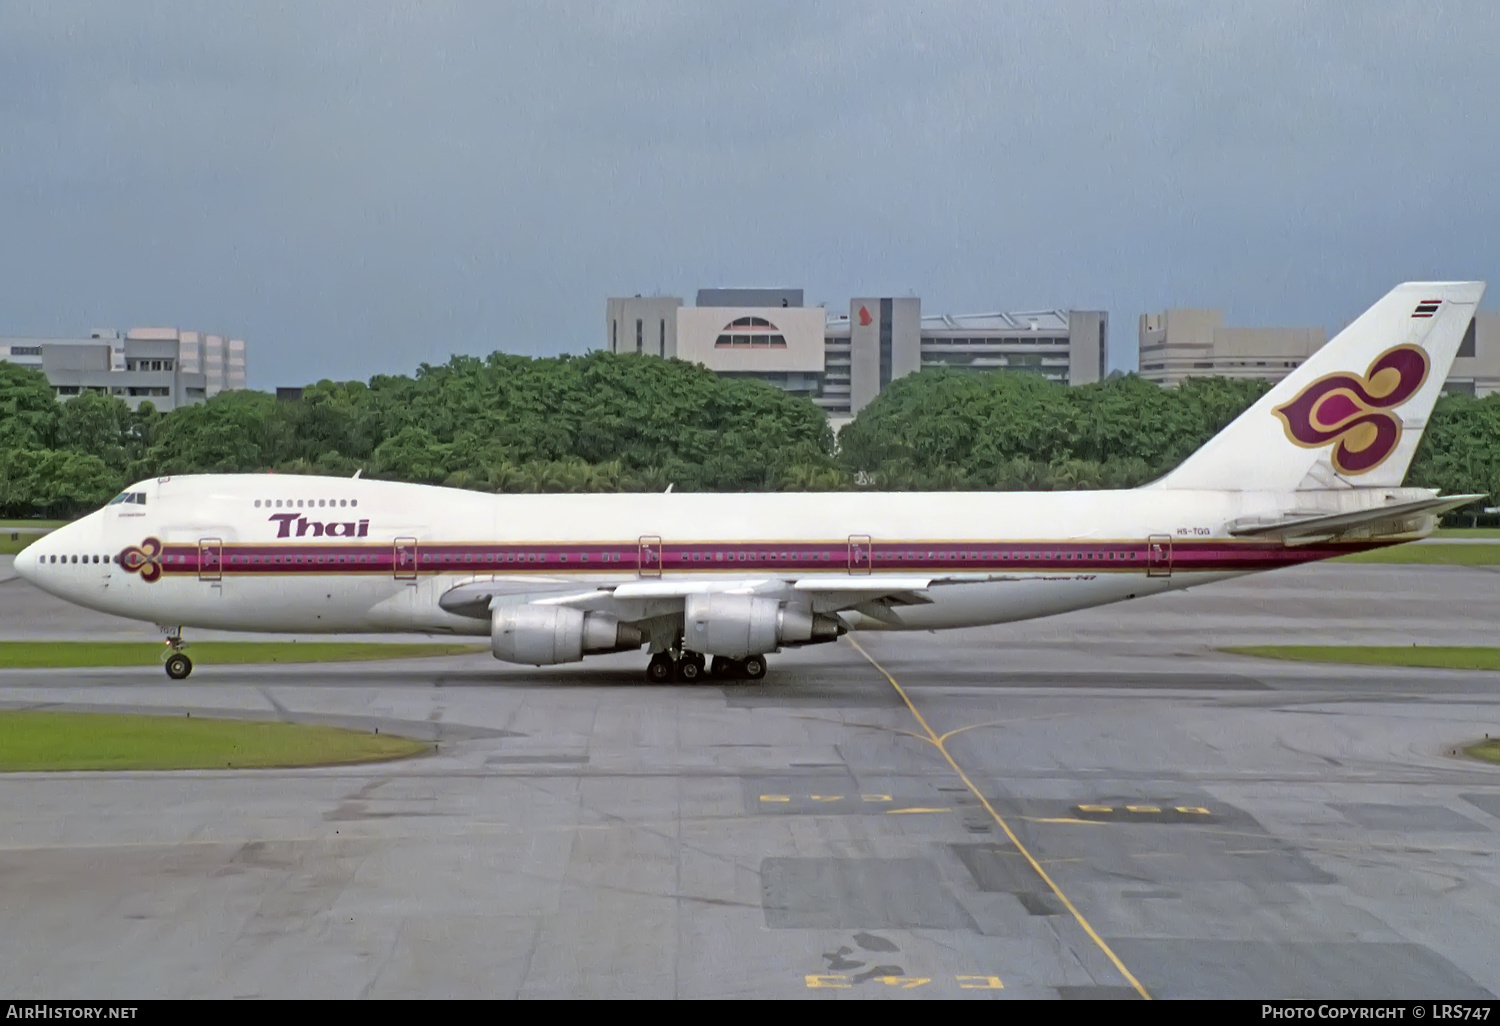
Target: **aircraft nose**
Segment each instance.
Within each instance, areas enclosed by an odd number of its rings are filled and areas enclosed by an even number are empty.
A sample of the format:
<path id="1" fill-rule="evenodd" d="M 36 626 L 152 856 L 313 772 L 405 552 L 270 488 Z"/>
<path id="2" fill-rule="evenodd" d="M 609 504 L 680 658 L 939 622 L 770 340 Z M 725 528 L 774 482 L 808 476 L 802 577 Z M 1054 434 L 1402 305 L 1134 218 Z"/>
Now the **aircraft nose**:
<path id="1" fill-rule="evenodd" d="M 15 556 L 13 567 L 16 573 L 20 578 L 34 584 L 34 576 L 38 561 L 36 543 L 32 543 Z"/>

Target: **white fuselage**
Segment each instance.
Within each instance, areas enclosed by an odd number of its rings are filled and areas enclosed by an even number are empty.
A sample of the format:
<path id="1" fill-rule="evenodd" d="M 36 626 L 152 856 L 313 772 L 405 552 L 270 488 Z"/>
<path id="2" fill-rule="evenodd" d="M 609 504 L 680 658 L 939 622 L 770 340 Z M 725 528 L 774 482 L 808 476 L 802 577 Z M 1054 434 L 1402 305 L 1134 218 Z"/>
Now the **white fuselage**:
<path id="1" fill-rule="evenodd" d="M 490 495 L 444 488 L 366 480 L 276 475 L 209 475 L 159 478 L 132 487 L 141 500 L 112 504 L 43 538 L 18 556 L 17 569 L 29 580 L 61 598 L 103 612 L 158 624 L 250 632 L 488 634 L 488 618 L 454 613 L 439 603 L 456 588 L 478 585 L 516 601 L 659 581 L 664 590 L 698 587 L 843 587 L 862 577 L 892 589 L 909 580 L 922 597 L 893 611 L 864 613 L 852 603 L 838 612 L 853 629 L 939 629 L 989 624 L 1054 614 L 1314 560 L 1387 542 L 1293 546 L 1231 537 L 1226 526 L 1245 517 L 1275 516 L 1295 506 L 1294 497 L 1272 493 L 1151 490 L 1037 493 L 845 493 Z"/>

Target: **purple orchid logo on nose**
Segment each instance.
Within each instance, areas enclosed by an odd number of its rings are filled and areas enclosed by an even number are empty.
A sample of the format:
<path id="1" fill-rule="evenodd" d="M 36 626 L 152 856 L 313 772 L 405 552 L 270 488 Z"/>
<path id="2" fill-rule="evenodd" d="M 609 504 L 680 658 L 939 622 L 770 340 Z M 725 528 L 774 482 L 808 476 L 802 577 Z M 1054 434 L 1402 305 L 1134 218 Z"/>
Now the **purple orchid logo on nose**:
<path id="1" fill-rule="evenodd" d="M 162 543 L 154 537 L 148 537 L 138 546 L 131 546 L 124 549 L 120 557 L 120 564 L 127 572 L 138 573 L 143 581 L 150 583 L 159 579 L 162 573 L 161 559 Z"/>

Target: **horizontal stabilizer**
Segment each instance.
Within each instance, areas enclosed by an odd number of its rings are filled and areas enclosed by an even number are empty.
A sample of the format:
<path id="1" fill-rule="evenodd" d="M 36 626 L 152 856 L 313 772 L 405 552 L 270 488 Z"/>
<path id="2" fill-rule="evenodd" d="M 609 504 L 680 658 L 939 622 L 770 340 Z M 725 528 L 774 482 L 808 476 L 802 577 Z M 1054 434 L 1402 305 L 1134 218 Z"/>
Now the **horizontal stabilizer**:
<path id="1" fill-rule="evenodd" d="M 1484 494 L 1439 497 L 1344 513 L 1309 516 L 1292 515 L 1277 521 L 1230 524 L 1229 533 L 1238 537 L 1272 538 L 1286 541 L 1324 539 L 1359 528 L 1370 528 L 1385 524 L 1397 525 L 1416 516 L 1439 514 L 1483 498 Z M 1399 527 L 1391 533 L 1405 533 Z"/>

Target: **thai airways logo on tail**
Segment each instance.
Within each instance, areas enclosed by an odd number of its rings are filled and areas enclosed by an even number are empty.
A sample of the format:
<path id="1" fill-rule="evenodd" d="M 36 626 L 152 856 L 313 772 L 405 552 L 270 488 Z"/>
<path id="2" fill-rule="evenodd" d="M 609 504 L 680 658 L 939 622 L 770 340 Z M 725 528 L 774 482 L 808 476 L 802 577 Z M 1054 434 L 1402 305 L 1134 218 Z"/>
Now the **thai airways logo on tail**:
<path id="1" fill-rule="evenodd" d="M 1430 367 L 1427 355 L 1419 346 L 1401 345 L 1380 354 L 1362 376 L 1346 373 L 1329 374 L 1309 384 L 1293 400 L 1274 408 L 1274 413 L 1282 422 L 1288 439 L 1304 449 L 1333 445 L 1331 460 L 1336 471 L 1346 475 L 1360 475 L 1375 469 L 1395 451 L 1404 429 L 1400 417 L 1389 411 L 1410 399 L 1426 381 Z M 1420 311 L 1413 316 L 1432 316 Z"/>

